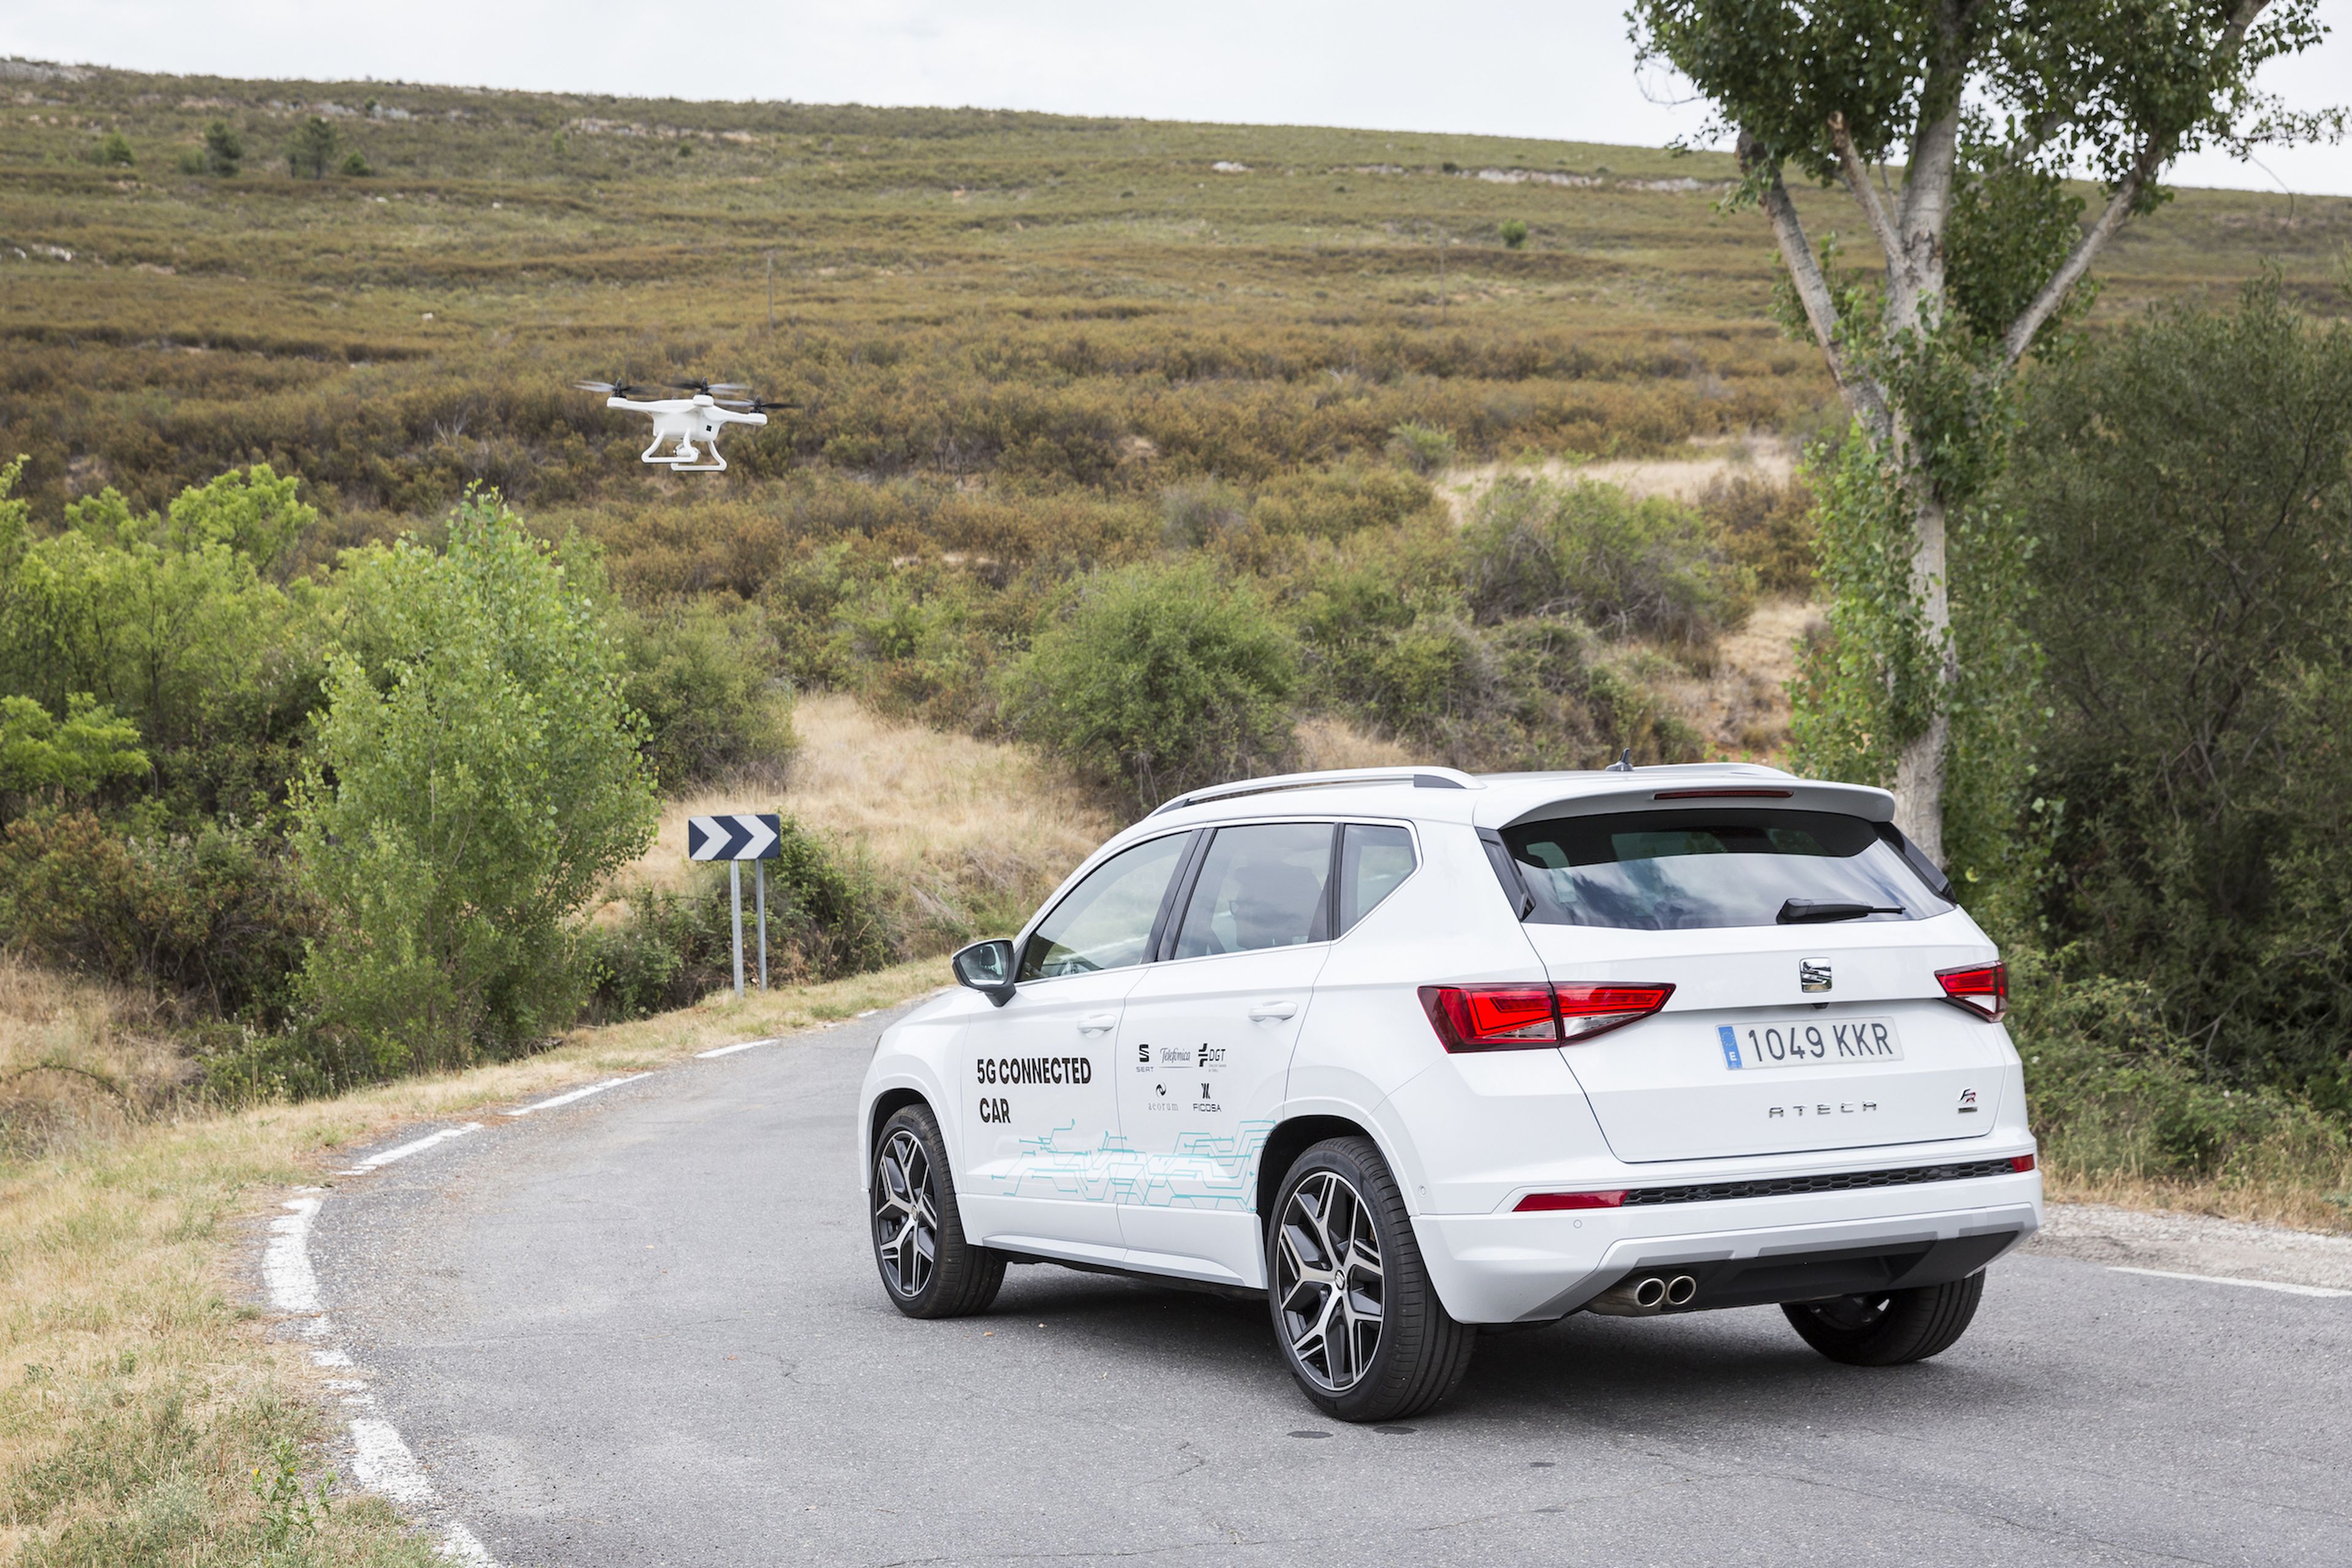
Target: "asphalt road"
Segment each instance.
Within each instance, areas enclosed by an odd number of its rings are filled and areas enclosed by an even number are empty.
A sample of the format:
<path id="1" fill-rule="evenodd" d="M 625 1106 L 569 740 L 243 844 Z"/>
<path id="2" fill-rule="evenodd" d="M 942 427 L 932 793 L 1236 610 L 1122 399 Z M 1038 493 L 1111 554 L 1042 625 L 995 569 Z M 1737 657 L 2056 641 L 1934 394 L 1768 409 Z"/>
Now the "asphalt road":
<path id="1" fill-rule="evenodd" d="M 989 1316 L 939 1324 L 907 1321 L 887 1304 L 866 1250 L 849 1130 L 877 1018 L 678 1069 L 466 1138 L 336 1187 L 311 1233 L 311 1256 L 341 1338 L 449 1508 L 508 1566 L 992 1563 L 1147 1557 L 1153 1563 L 1624 1565 L 2240 1563 L 2273 1568 L 2352 1563 L 2352 1302 L 2122 1273 L 2090 1263 L 2028 1255 L 1997 1265 L 1970 1335 L 1935 1363 L 1885 1372 L 1839 1367 L 1812 1354 L 1771 1309 L 1642 1321 L 1589 1318 L 1486 1341 L 1456 1399 L 1406 1426 L 1366 1430 L 1328 1421 L 1296 1394 L 1259 1308 L 1047 1267 L 1016 1268 Z"/>

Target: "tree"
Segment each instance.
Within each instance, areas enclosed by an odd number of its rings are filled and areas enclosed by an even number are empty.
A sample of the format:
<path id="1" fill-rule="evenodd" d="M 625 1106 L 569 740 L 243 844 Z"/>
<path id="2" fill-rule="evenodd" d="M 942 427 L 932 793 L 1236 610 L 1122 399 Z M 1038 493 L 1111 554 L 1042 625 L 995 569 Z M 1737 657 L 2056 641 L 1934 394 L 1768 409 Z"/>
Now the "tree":
<path id="1" fill-rule="evenodd" d="M 246 151 L 242 137 L 226 121 L 215 120 L 205 128 L 203 158 L 205 170 L 214 176 L 226 178 L 234 177 L 239 173 Z"/>
<path id="2" fill-rule="evenodd" d="M 286 150 L 290 174 L 299 176 L 307 172 L 313 180 L 322 179 L 335 160 L 339 138 L 334 127 L 320 116 L 310 116 L 293 133 Z"/>
<path id="3" fill-rule="evenodd" d="M 570 1023 L 591 982 L 577 913 L 599 887 L 649 843 L 656 814 L 652 776 L 638 754 L 635 719 L 622 698 L 622 658 L 593 604 L 491 492 L 474 491 L 451 516 L 446 553 L 407 539 L 346 557 L 342 637 L 296 809 L 302 875 L 331 914 L 330 931 L 311 950 L 303 982 L 326 1031 L 364 1052 L 370 1071 L 385 1073 L 509 1054 Z"/>
<path id="4" fill-rule="evenodd" d="M 135 155 L 130 143 L 120 131 L 109 131 L 101 140 L 94 154 L 95 160 L 100 166 L 120 167 L 130 167 L 135 164 Z"/>
<path id="5" fill-rule="evenodd" d="M 1847 619 L 1841 635 L 1873 635 L 1878 646 L 1845 654 L 1880 689 L 1867 694 L 1906 829 L 1932 856 L 1944 854 L 1947 769 L 1959 651 L 1954 641 L 1947 530 L 2000 469 L 2006 386 L 2017 366 L 2058 321 L 2086 304 L 2089 269 L 2123 223 L 2162 201 L 2159 174 L 2185 151 L 2304 140 L 2341 132 L 2341 112 L 2294 113 L 2252 84 L 2263 62 L 2307 48 L 2324 35 L 2314 0 L 1633 0 L 1631 20 L 1642 57 L 1679 69 L 1715 107 L 1718 130 L 1734 134 L 1743 179 L 1734 203 L 1759 205 L 1773 228 L 1798 328 L 1823 352 L 1861 440 L 1849 479 L 1885 496 L 1855 502 L 1901 529 L 1902 602 Z M 1869 286 L 1836 269 L 1834 240 L 1815 249 L 1785 181 L 1795 174 L 1845 191 L 1885 261 Z M 2080 169 L 2104 183 L 2100 210 L 2087 226 L 2063 176 Z"/>

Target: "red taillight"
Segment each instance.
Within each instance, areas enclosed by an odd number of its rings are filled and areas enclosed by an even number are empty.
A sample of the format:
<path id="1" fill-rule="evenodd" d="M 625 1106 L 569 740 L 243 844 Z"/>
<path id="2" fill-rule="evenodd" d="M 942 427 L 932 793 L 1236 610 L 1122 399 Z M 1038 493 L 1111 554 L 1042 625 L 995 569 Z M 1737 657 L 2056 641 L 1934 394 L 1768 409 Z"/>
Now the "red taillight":
<path id="1" fill-rule="evenodd" d="M 1539 1047 L 1576 1043 L 1660 1010 L 1674 990 L 1671 984 L 1562 984 L 1559 985 L 1423 986 L 1418 993 L 1433 1026 L 1446 1049 L 1453 1052 Z"/>
<path id="2" fill-rule="evenodd" d="M 1621 1206 L 1629 1194 L 1627 1190 L 1531 1194 L 1524 1197 L 1515 1205 L 1514 1212 L 1519 1213 L 1612 1208 Z"/>
<path id="3" fill-rule="evenodd" d="M 2011 1156 L 2008 1162 L 2012 1172 L 2021 1173 L 2032 1172 L 2036 1168 L 2036 1156 L 2032 1153 Z"/>
<path id="4" fill-rule="evenodd" d="M 1671 984 L 1563 984 L 1555 986 L 1566 1039 L 1572 1044 L 1630 1023 L 1661 1010 L 1675 988 Z"/>
<path id="5" fill-rule="evenodd" d="M 1937 977 L 1948 999 L 1987 1021 L 1998 1021 L 2006 1015 L 2008 995 L 2005 963 L 1989 963 L 1937 972 Z"/>
<path id="6" fill-rule="evenodd" d="M 1423 986 L 1418 993 L 1433 1026 L 1448 1051 L 1551 1047 L 1561 1043 L 1551 987 L 1521 985 L 1470 987 Z"/>

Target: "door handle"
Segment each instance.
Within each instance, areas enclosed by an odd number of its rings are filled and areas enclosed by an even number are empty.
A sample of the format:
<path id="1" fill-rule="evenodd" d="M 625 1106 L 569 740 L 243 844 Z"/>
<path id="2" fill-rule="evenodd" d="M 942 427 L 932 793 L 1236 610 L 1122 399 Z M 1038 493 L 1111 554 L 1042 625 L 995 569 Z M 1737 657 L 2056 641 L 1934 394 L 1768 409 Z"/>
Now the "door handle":
<path id="1" fill-rule="evenodd" d="M 1118 1026 L 1118 1015 L 1115 1013 L 1103 1013 L 1087 1016 L 1077 1023 L 1077 1029 L 1082 1034 L 1108 1033 Z"/>
<path id="2" fill-rule="evenodd" d="M 1286 999 L 1276 999 L 1261 1002 L 1251 1008 L 1247 1016 L 1253 1021 L 1261 1022 L 1290 1019 L 1297 1011 L 1297 1003 Z"/>

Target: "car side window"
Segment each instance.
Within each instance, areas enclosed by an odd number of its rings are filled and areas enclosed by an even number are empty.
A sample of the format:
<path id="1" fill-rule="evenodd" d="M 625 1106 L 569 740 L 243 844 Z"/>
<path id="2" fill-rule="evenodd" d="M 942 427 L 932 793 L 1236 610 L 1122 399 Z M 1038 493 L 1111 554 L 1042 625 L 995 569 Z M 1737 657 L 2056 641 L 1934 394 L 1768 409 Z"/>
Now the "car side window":
<path id="1" fill-rule="evenodd" d="M 1266 824 L 1219 828 L 1204 855 L 1179 930 L 1173 958 L 1181 959 L 1286 946 L 1328 940 L 1327 886 L 1329 876 L 1333 826 L 1328 824 Z"/>
<path id="2" fill-rule="evenodd" d="M 1134 965 L 1142 962 L 1168 886 L 1182 858 L 1192 835 L 1175 832 L 1121 851 L 1091 872 L 1054 908 L 1027 940 L 1017 976 L 1022 982 Z"/>
<path id="3" fill-rule="evenodd" d="M 1412 835 L 1402 826 L 1349 823 L 1344 826 L 1339 862 L 1338 934 L 1344 934 L 1382 900 L 1414 870 L 1416 863 Z"/>

